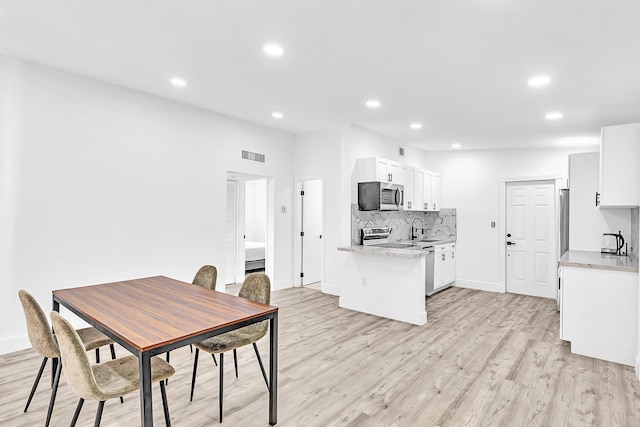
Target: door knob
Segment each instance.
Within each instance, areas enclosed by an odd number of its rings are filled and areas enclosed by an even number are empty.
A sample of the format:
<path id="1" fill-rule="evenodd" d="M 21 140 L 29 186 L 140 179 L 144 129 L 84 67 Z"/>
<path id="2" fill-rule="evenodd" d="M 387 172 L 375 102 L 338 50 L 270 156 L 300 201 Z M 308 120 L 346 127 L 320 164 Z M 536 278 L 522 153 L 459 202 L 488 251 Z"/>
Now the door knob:
<path id="1" fill-rule="evenodd" d="M 508 232 L 507 237 L 511 237 L 511 234 L 509 233 Z"/>

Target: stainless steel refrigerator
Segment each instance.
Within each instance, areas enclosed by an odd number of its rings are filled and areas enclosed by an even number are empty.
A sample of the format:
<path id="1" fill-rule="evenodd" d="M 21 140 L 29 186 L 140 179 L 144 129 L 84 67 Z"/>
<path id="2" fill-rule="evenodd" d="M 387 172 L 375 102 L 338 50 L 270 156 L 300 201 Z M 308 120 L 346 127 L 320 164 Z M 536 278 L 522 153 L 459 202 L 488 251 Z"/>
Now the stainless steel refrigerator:
<path id="1" fill-rule="evenodd" d="M 559 197 L 559 258 L 569 249 L 569 207 L 570 189 L 561 189 Z"/>
<path id="2" fill-rule="evenodd" d="M 569 248 L 569 230 L 570 226 L 569 222 L 570 190 L 568 189 L 561 189 L 559 196 L 559 259 Z M 558 281 L 557 310 L 560 311 L 561 298 L 560 281 L 560 277 L 558 277 Z"/>

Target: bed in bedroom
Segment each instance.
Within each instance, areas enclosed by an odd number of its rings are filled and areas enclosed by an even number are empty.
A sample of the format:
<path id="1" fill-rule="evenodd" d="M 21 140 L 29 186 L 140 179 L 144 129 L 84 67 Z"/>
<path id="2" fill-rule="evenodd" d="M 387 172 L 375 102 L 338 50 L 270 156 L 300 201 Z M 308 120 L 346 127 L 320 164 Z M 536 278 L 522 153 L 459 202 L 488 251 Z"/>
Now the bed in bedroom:
<path id="1" fill-rule="evenodd" d="M 265 270 L 265 242 L 245 241 L 245 271 Z"/>

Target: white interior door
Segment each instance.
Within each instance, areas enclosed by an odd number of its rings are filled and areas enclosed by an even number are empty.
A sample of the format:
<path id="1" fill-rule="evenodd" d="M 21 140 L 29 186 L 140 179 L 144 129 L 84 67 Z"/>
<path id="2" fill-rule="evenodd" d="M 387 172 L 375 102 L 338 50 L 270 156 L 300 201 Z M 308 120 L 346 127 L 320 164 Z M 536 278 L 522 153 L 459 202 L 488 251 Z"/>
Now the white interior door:
<path id="1" fill-rule="evenodd" d="M 226 211 L 225 244 L 225 259 L 224 280 L 224 284 L 231 284 L 235 283 L 235 271 L 236 237 L 236 211 L 237 189 L 237 181 L 227 180 L 227 207 Z"/>
<path id="2" fill-rule="evenodd" d="M 555 273 L 556 258 L 555 217 L 555 185 L 553 181 L 507 182 L 506 195 L 506 207 L 507 211 L 506 230 L 506 282 L 506 288 L 507 292 L 550 298 L 556 298 Z"/>
<path id="3" fill-rule="evenodd" d="M 322 280 L 324 255 L 323 224 L 323 183 L 321 179 L 302 181 L 302 191 L 305 193 L 302 197 L 302 230 L 304 234 L 302 238 L 302 285 L 306 285 L 317 282 Z"/>

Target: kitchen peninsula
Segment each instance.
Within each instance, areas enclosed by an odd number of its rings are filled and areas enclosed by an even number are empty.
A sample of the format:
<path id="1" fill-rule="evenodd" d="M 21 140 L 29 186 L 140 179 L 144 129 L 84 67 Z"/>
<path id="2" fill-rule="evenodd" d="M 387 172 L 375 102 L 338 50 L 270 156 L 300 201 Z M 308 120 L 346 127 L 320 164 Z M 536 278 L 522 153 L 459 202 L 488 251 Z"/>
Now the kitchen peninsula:
<path id="1" fill-rule="evenodd" d="M 337 248 L 345 254 L 341 267 L 341 275 L 339 306 L 345 308 L 422 326 L 428 321 L 425 306 L 426 283 L 428 279 L 433 282 L 435 252 L 445 247 L 450 248 L 454 246 L 456 239 L 456 209 L 443 209 L 439 212 L 419 212 L 397 211 L 393 212 L 371 211 L 359 211 L 357 205 L 352 205 L 352 232 L 351 245 Z M 362 245 L 361 233 L 364 228 L 387 226 L 392 230 L 389 238 L 390 244 L 385 247 Z M 412 223 L 417 217 L 421 220 L 414 223 L 421 226 L 419 239 L 411 243 Z M 446 254 L 439 253 L 436 262 L 441 261 L 441 256 L 451 262 L 454 251 Z M 452 277 L 447 284 L 455 279 L 455 263 L 452 268 Z"/>
<path id="2" fill-rule="evenodd" d="M 431 249 L 424 249 L 420 246 L 401 248 L 386 248 L 357 245 L 337 248 L 341 251 L 350 252 L 346 258 L 341 270 L 343 271 L 339 306 L 345 308 L 419 325 L 424 325 L 428 321 L 425 306 L 426 257 Z"/>

